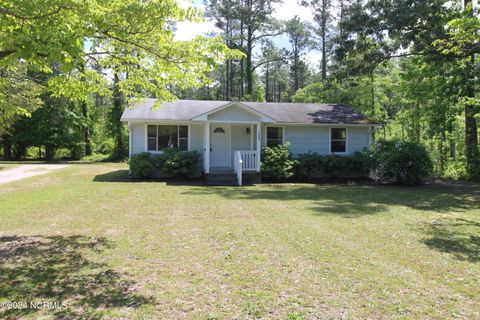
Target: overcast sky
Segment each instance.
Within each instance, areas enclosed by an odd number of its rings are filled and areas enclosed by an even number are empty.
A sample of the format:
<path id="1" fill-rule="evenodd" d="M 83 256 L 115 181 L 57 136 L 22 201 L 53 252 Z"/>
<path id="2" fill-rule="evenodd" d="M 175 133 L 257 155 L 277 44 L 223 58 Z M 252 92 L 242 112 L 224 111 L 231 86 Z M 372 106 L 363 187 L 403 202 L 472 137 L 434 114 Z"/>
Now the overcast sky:
<path id="1" fill-rule="evenodd" d="M 275 6 L 275 18 L 282 20 L 287 20 L 293 18 L 296 14 L 303 20 L 312 21 L 313 17 L 311 10 L 298 4 L 297 0 L 283 0 L 283 3 L 280 3 Z M 176 39 L 183 40 L 188 40 L 193 38 L 198 35 L 202 35 L 216 30 L 213 21 L 207 20 L 201 23 L 184 22 L 177 24 Z M 307 59 L 313 66 L 318 67 L 321 56 L 320 52 L 316 51 L 312 51 L 307 54 Z M 274 41 L 277 45 L 282 48 L 290 49 L 290 45 L 286 36 L 275 37 Z M 190 1 L 186 0 L 180 0 L 181 6 L 195 6 L 200 8 L 204 8 L 203 1 L 199 0 Z"/>

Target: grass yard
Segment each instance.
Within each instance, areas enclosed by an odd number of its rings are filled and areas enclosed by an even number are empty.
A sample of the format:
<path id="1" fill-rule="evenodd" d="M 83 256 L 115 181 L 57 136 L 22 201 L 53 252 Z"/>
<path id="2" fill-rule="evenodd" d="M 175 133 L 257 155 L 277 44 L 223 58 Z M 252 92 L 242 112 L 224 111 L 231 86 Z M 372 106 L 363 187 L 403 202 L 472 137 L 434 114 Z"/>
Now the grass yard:
<path id="1" fill-rule="evenodd" d="M 300 185 L 244 187 L 210 187 L 160 182 L 127 182 L 126 164 L 102 164 L 75 164 L 48 174 L 0 185 L 0 301 L 54 301 L 68 303 L 63 309 L 40 308 L 0 309 L 0 318 L 138 318 L 249 319 L 253 318 L 296 319 L 480 319 L 480 185 L 403 187 L 328 185 Z"/>

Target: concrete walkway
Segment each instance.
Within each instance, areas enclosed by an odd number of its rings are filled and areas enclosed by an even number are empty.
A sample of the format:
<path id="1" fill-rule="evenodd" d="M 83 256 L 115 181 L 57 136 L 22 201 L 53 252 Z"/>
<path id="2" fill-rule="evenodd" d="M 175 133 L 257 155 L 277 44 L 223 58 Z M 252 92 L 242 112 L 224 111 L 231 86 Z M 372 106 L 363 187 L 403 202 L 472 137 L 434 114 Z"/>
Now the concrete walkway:
<path id="1" fill-rule="evenodd" d="M 51 172 L 51 171 L 68 167 L 68 165 L 54 164 L 25 164 L 27 165 L 22 165 L 15 167 L 11 169 L 7 169 L 0 171 L 0 184 L 2 184 L 34 176 L 41 175 Z"/>

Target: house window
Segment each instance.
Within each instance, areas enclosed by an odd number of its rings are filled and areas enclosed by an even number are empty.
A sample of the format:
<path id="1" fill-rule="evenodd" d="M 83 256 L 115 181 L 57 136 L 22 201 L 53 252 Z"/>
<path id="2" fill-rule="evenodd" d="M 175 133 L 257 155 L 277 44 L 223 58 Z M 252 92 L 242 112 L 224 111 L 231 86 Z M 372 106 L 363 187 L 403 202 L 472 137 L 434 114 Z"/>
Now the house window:
<path id="1" fill-rule="evenodd" d="M 345 153 L 346 151 L 346 143 L 347 137 L 346 128 L 331 128 L 331 139 L 330 148 L 331 153 Z"/>
<path id="2" fill-rule="evenodd" d="M 282 144 L 283 142 L 283 128 L 279 127 L 267 127 L 267 131 L 266 142 L 267 147 L 274 147 Z"/>
<path id="3" fill-rule="evenodd" d="M 160 151 L 167 148 L 175 148 L 179 150 L 184 151 L 188 150 L 188 126 L 184 125 L 148 125 L 148 151 Z"/>

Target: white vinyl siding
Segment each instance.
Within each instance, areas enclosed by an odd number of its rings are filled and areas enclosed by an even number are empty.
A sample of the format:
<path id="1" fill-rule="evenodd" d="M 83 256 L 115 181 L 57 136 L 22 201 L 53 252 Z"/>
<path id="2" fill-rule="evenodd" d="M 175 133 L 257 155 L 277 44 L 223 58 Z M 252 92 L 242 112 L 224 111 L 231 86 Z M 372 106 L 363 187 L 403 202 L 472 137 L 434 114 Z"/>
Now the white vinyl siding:
<path id="1" fill-rule="evenodd" d="M 290 125 L 284 125 L 284 142 L 290 142 L 290 150 L 294 156 L 295 155 L 311 152 L 315 152 L 324 155 L 330 154 L 330 127 L 326 126 Z M 347 154 L 352 154 L 369 146 L 369 127 L 347 127 Z M 262 139 L 262 147 L 264 147 L 266 143 L 266 139 L 265 135 Z M 266 126 L 263 126 L 262 133 L 266 135 Z"/>
<path id="2" fill-rule="evenodd" d="M 190 127 L 190 150 L 200 152 L 198 153 L 203 154 L 204 143 L 203 142 L 203 125 L 201 124 L 191 124 Z"/>
<path id="3" fill-rule="evenodd" d="M 357 151 L 360 151 L 369 146 L 370 140 L 370 131 L 368 127 L 349 127 L 347 131 L 348 131 L 348 136 L 347 141 L 348 143 L 347 148 L 349 155 Z"/>
<path id="4" fill-rule="evenodd" d="M 131 149 L 130 148 L 132 154 L 137 154 L 146 151 L 145 148 L 146 144 L 145 141 L 146 134 L 145 133 L 145 124 L 143 123 L 131 123 L 131 136 L 132 134 L 131 140 L 130 140 L 132 144 Z"/>
<path id="5" fill-rule="evenodd" d="M 290 142 L 290 149 L 294 155 L 309 152 L 316 152 L 320 154 L 330 154 L 330 144 L 329 135 L 330 127 L 326 126 L 288 125 L 282 125 L 283 130 L 284 142 Z M 355 127 L 351 126 L 347 128 L 347 154 L 352 154 L 369 146 L 369 127 Z M 145 123 L 131 123 L 131 150 L 132 154 L 137 154 L 146 151 L 146 141 L 147 135 L 145 131 L 147 127 Z M 199 152 L 203 155 L 204 143 L 203 138 L 203 124 L 199 123 L 193 123 L 189 125 L 190 146 L 190 150 L 195 150 Z M 232 125 L 232 150 L 236 150 L 248 146 L 246 137 L 246 126 L 238 126 Z M 261 131 L 262 135 L 261 139 L 262 147 L 266 145 L 266 129 L 267 125 L 263 125 Z M 252 135 L 255 149 L 255 141 L 256 127 L 254 124 Z"/>
<path id="6" fill-rule="evenodd" d="M 208 120 L 213 121 L 220 121 L 228 123 L 229 122 L 235 123 L 236 122 L 256 122 L 261 121 L 259 117 L 237 106 L 230 106 L 230 107 L 220 110 L 217 112 L 213 113 L 208 116 Z"/>
<path id="7" fill-rule="evenodd" d="M 231 149 L 232 153 L 236 151 L 245 151 L 250 150 L 251 135 L 254 135 L 254 132 L 247 133 L 247 127 L 250 131 L 250 125 L 237 125 L 231 124 Z M 232 154 L 231 164 L 230 164 L 233 168 L 233 162 L 234 158 Z"/>

